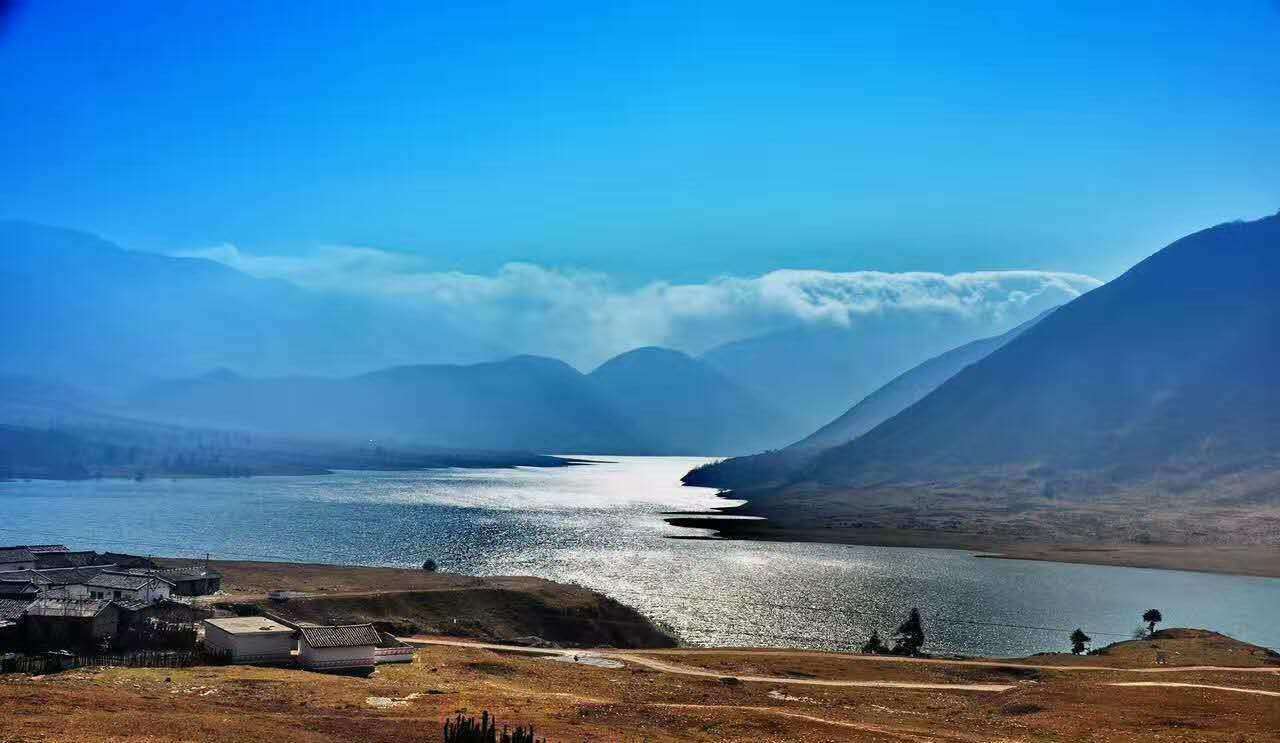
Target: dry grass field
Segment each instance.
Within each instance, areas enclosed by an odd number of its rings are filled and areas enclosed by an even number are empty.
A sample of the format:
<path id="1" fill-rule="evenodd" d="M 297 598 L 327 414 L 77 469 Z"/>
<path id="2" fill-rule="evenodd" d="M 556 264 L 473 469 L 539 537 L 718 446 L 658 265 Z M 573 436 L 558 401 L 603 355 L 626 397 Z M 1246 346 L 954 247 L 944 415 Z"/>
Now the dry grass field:
<path id="1" fill-rule="evenodd" d="M 1025 669 L 1010 661 L 980 665 L 904 662 L 834 654 L 738 650 L 644 652 L 645 658 L 713 672 L 705 677 L 657 670 L 628 657 L 637 651 L 603 651 L 624 664 L 620 669 L 561 662 L 523 651 L 430 645 L 419 650 L 412 664 L 381 667 L 368 679 L 268 668 L 86 669 L 43 677 L 9 676 L 0 681 L 0 740 L 7 743 L 45 741 L 258 741 L 277 743 L 348 741 L 435 741 L 444 718 L 458 712 L 490 711 L 509 724 L 533 724 L 552 741 L 891 741 L 988 743 L 998 741 L 1219 741 L 1237 743 L 1280 740 L 1280 674 L 1273 671 L 1162 670 L 1157 673 L 1114 670 Z M 1002 691 L 827 686 L 815 682 L 826 679 L 965 685 L 992 682 L 1008 688 Z M 736 680 L 750 674 L 784 675 L 792 680 L 765 681 Z M 1203 647 L 1194 658 L 1222 658 L 1218 648 Z M 1115 686 L 1128 683 L 1191 684 L 1196 686 Z M 1108 661 L 1121 666 L 1133 660 L 1122 655 Z M 1049 667 L 1044 655 L 1025 662 Z"/>

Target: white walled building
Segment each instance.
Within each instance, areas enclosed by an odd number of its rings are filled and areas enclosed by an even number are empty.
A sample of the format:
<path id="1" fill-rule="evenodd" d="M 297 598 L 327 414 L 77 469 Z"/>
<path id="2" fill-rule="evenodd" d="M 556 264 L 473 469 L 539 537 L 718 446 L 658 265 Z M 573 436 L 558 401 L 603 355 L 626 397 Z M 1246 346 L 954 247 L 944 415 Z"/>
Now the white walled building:
<path id="1" fill-rule="evenodd" d="M 149 603 L 170 597 L 174 586 L 172 581 L 153 575 L 143 575 L 105 571 L 82 582 L 66 586 L 68 595 L 73 598 L 110 599 L 127 599 Z"/>
<path id="2" fill-rule="evenodd" d="M 381 640 L 376 630 L 371 624 L 339 626 L 299 626 L 299 661 L 304 668 L 315 670 L 326 670 L 371 669 L 376 665 L 375 650 Z"/>
<path id="3" fill-rule="evenodd" d="M 232 663 L 252 663 L 285 662 L 292 659 L 294 629 L 264 617 L 229 617 L 203 620 L 205 648 L 212 653 L 228 653 Z"/>

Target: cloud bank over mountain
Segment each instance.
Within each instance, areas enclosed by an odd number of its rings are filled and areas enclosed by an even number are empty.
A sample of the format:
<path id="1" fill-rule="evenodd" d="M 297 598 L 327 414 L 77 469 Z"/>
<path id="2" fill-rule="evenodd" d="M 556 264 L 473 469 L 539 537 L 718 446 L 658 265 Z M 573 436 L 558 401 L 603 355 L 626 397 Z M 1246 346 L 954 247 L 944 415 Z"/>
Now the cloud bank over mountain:
<path id="1" fill-rule="evenodd" d="M 701 283 L 656 282 L 628 287 L 606 274 L 583 270 L 551 268 L 529 263 L 508 263 L 490 276 L 432 269 L 416 255 L 369 248 L 328 245 L 299 256 L 260 255 L 224 245 L 174 254 L 213 260 L 256 277 L 280 279 L 311 289 L 357 295 L 415 307 L 516 351 L 558 356 L 586 370 L 616 354 L 641 346 L 661 345 L 699 353 L 726 342 L 799 325 L 841 328 L 855 327 L 864 319 L 890 316 L 959 319 L 976 328 L 1003 330 L 1050 306 L 1066 302 L 1102 283 L 1082 274 L 1041 271 L 984 271 L 953 274 L 777 270 L 755 277 L 720 276 Z"/>

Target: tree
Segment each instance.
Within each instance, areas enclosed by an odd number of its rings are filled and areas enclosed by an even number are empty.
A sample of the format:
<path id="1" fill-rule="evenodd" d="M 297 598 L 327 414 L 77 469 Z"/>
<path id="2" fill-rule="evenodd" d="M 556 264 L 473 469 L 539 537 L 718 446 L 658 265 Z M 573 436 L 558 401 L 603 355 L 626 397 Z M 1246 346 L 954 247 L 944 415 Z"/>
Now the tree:
<path id="1" fill-rule="evenodd" d="M 435 560 L 429 558 L 422 564 L 422 569 L 427 572 L 435 572 L 437 569 L 437 564 Z"/>
<path id="2" fill-rule="evenodd" d="M 921 616 L 918 608 L 911 608 L 908 617 L 898 628 L 894 635 L 895 644 L 892 652 L 895 654 L 917 656 L 924 644 L 925 638 Z"/>
<path id="3" fill-rule="evenodd" d="M 1154 634 L 1155 629 L 1155 625 L 1163 620 L 1161 612 L 1157 609 L 1149 609 L 1142 615 L 1142 620 L 1148 624 L 1148 634 Z"/>
<path id="4" fill-rule="evenodd" d="M 1078 627 L 1070 636 L 1070 641 L 1072 644 L 1072 653 L 1078 655 L 1084 653 L 1086 649 L 1085 645 L 1091 641 L 1091 638 Z"/>
<path id="5" fill-rule="evenodd" d="M 862 647 L 861 652 L 868 654 L 883 654 L 889 650 L 884 644 L 876 629 L 873 631 L 870 637 Z"/>

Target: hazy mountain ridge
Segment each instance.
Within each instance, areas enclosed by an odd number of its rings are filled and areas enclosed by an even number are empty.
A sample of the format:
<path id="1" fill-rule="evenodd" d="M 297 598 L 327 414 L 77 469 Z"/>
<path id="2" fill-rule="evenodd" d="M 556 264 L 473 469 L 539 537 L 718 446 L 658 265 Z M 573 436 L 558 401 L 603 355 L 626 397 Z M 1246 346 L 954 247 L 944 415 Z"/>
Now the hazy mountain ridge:
<path id="1" fill-rule="evenodd" d="M 347 374 L 420 359 L 472 361 L 501 357 L 502 352 L 458 333 L 434 329 L 428 334 L 416 327 L 413 318 L 366 301 L 305 290 L 282 281 L 253 278 L 212 261 L 129 251 L 87 233 L 15 221 L 0 221 L 0 329 L 4 336 L 0 371 L 46 379 L 62 379 L 87 388 L 117 391 L 147 380 L 198 374 L 220 366 L 251 374 Z"/>
<path id="2" fill-rule="evenodd" d="M 838 418 L 807 437 L 784 448 L 724 460 L 706 465 L 688 473 L 683 479 L 686 484 L 727 488 L 752 487 L 783 483 L 803 476 L 805 468 L 826 449 L 850 441 L 913 404 L 965 367 L 1006 344 L 1047 315 L 1051 309 L 1002 335 L 978 340 L 943 353 L 905 372 L 870 394 Z"/>
<path id="3" fill-rule="evenodd" d="M 701 455 L 719 453 L 748 452 L 775 444 L 796 425 L 781 412 L 771 408 L 708 365 L 678 351 L 654 347 L 646 347 L 627 352 L 606 362 L 589 374 L 589 378 L 608 393 L 615 406 L 633 421 L 644 439 L 665 452 Z"/>
<path id="4" fill-rule="evenodd" d="M 294 377 L 254 379 L 222 371 L 192 379 L 171 381 L 151 386 L 129 403 L 129 410 L 140 417 L 233 429 L 333 437 L 368 436 L 422 445 L 600 454 L 687 454 L 749 451 L 772 434 L 784 417 L 760 404 L 709 367 L 677 351 L 647 347 L 621 355 L 585 376 L 560 360 L 530 356 L 473 365 L 423 365 L 398 367 L 347 378 Z"/>
<path id="5" fill-rule="evenodd" d="M 352 437 L 385 438 L 421 445 L 591 453 L 645 450 L 645 444 L 632 432 L 632 424 L 614 411 L 600 390 L 570 366 L 557 360 L 527 356 L 473 365 L 422 365 L 398 367 L 348 378 L 202 378 L 169 382 L 152 387 L 129 404 L 138 415 L 154 419 L 283 434 L 299 434 L 348 439 Z"/>
<path id="6" fill-rule="evenodd" d="M 839 445 L 857 438 L 915 403 L 966 367 L 984 358 L 1014 339 L 1045 317 L 1051 309 L 1003 334 L 994 337 L 977 340 L 946 352 L 910 369 L 867 396 L 838 418 L 789 448 L 826 448 Z"/>
<path id="7" fill-rule="evenodd" d="M 965 344 L 1005 332 L 1076 295 L 1063 291 L 1047 291 L 1005 309 L 1003 317 L 971 316 L 961 312 L 900 312 L 888 310 L 857 317 L 847 326 L 819 325 L 793 328 L 724 344 L 703 354 L 701 358 L 753 395 L 789 412 L 796 425 L 777 445 L 805 438 L 898 376 L 936 356 Z"/>

